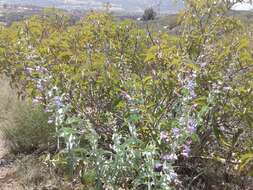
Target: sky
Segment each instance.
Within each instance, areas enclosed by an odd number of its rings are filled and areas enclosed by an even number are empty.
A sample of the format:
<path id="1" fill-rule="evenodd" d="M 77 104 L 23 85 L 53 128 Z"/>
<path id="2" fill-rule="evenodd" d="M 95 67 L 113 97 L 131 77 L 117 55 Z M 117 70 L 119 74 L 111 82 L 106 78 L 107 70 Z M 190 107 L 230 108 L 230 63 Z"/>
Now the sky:
<path id="1" fill-rule="evenodd" d="M 245 0 L 244 3 L 236 3 L 238 4 L 234 5 L 233 10 L 253 10 L 253 4 L 249 3 L 248 4 L 249 0 Z M 147 2 L 152 4 L 156 4 L 156 2 L 161 2 L 172 1 L 170 0 L 142 0 L 142 2 Z M 78 2 L 82 2 L 89 1 L 87 0 L 62 0 L 60 1 L 70 2 L 68 3 Z M 88 0 L 90 1 L 92 1 L 92 0 Z M 110 2 L 110 0 L 107 1 Z M 233 1 L 235 0 L 230 0 Z M 121 0 L 117 0 L 119 1 Z M 132 1 L 131 3 L 133 3 Z"/>
<path id="2" fill-rule="evenodd" d="M 253 10 L 253 4 L 249 3 L 245 3 L 247 2 L 243 3 L 238 3 L 234 5 L 232 9 L 235 10 L 245 10 L 245 11 L 249 10 Z"/>
<path id="3" fill-rule="evenodd" d="M 143 12 L 145 8 L 151 7 L 151 6 L 157 9 L 161 12 L 169 12 L 174 13 L 183 8 L 183 2 L 182 0 L 178 0 L 178 3 L 174 0 L 0 0 L 0 2 L 15 4 L 31 5 L 35 5 L 44 7 L 53 6 L 59 8 L 73 9 L 73 8 L 94 9 L 96 9 L 103 8 L 105 3 L 107 2 L 111 3 L 112 7 L 111 10 L 117 10 L 133 12 Z"/>
<path id="4" fill-rule="evenodd" d="M 162 12 L 176 12 L 184 7 L 183 2 L 183 0 L 177 0 L 177 4 L 175 2 L 176 0 L 0 0 L 0 2 L 8 3 L 29 4 L 36 5 L 44 7 L 51 6 L 55 6 L 59 8 L 74 8 L 80 6 L 83 8 L 89 9 L 93 9 L 95 7 L 99 7 L 103 6 L 103 3 L 108 2 L 112 3 L 114 9 L 132 11 L 142 12 L 143 10 L 149 6 L 153 6 L 157 8 L 158 8 L 159 5 L 159 10 Z M 248 3 L 249 1 L 250 0 L 245 0 L 244 3 L 238 3 L 234 5 L 233 10 L 253 10 L 253 4 Z M 235 0 L 230 0 L 233 1 Z"/>

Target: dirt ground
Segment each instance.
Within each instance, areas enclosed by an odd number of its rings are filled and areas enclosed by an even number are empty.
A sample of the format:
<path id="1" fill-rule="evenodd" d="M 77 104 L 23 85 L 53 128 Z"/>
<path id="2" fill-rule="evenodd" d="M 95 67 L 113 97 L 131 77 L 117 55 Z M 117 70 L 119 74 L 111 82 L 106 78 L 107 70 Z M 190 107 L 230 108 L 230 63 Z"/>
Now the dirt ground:
<path id="1" fill-rule="evenodd" d="M 19 184 L 18 179 L 16 175 L 16 167 L 14 163 L 6 157 L 5 157 L 8 151 L 6 147 L 6 145 L 3 139 L 0 134 L 0 190 L 22 190 L 24 189 L 21 184 Z"/>
<path id="2" fill-rule="evenodd" d="M 14 163 L 6 156 L 8 152 L 6 144 L 3 138 L 2 139 L 1 130 L 0 133 L 0 190 L 23 190 L 22 186 L 16 181 L 18 181 L 16 175 L 16 168 Z M 0 124 L 0 128 L 3 124 L 3 120 L 8 114 L 7 115 L 8 109 L 12 108 L 10 103 L 15 101 L 15 94 L 13 90 L 9 87 L 9 85 L 8 81 L 0 77 Z"/>

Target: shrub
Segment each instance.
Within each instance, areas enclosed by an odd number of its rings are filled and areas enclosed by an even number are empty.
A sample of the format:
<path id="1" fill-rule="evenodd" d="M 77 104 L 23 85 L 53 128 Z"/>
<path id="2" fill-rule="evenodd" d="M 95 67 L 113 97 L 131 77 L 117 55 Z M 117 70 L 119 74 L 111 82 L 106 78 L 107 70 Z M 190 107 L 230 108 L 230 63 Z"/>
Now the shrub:
<path id="1" fill-rule="evenodd" d="M 50 116 L 49 121 L 55 124 L 59 152 L 52 161 L 69 169 L 71 175 L 80 174 L 83 181 L 89 184 L 95 183 L 98 189 L 159 189 L 163 190 L 188 187 L 204 179 L 207 189 L 211 188 L 207 179 L 212 178 L 221 179 L 221 172 L 211 172 L 205 169 L 205 163 L 211 163 L 217 167 L 224 159 L 227 175 L 236 174 L 239 162 L 245 164 L 240 168 L 248 170 L 248 164 L 252 159 L 252 133 L 252 50 L 249 45 L 250 39 L 244 28 L 239 21 L 228 16 L 229 5 L 228 1 L 204 0 L 206 1 L 186 1 L 187 7 L 180 20 L 182 35 L 173 37 L 161 32 L 147 35 L 145 30 L 137 27 L 136 23 L 129 21 L 117 23 L 108 15 L 96 13 L 89 15 L 73 26 L 55 25 L 53 19 L 34 18 L 20 24 L 15 28 L 4 28 L 0 40 L 4 45 L 0 58 L 4 73 L 9 74 L 20 91 L 45 107 Z M 184 182 L 181 184 L 181 175 Z"/>
<path id="2" fill-rule="evenodd" d="M 48 123 L 48 116 L 41 107 L 27 102 L 16 102 L 15 107 L 11 110 L 11 114 L 3 124 L 0 129 L 2 132 L 4 137 L 9 145 L 10 149 L 13 153 L 31 153 L 37 149 L 42 148 L 46 151 L 46 147 L 54 142 L 54 127 Z"/>

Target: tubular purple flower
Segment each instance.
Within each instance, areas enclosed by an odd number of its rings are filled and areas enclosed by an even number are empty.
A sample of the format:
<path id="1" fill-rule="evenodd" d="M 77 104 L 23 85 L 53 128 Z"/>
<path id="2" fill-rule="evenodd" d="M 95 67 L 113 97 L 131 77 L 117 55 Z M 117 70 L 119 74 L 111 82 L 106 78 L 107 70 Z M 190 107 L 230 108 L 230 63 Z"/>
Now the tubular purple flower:
<path id="1" fill-rule="evenodd" d="M 173 128 L 172 131 L 173 135 L 175 138 L 179 138 L 180 134 L 180 129 L 177 128 Z"/>
<path id="2" fill-rule="evenodd" d="M 194 92 L 196 91 L 190 91 L 190 98 L 193 99 L 197 97 L 196 93 Z"/>
<path id="3" fill-rule="evenodd" d="M 36 66 L 35 70 L 38 72 L 44 73 L 47 72 L 47 69 L 41 66 Z"/>
<path id="4" fill-rule="evenodd" d="M 190 90 L 194 90 L 194 89 L 196 85 L 194 81 L 192 80 L 190 80 L 187 85 L 187 88 Z"/>
<path id="5" fill-rule="evenodd" d="M 163 131 L 160 133 L 160 139 L 164 141 L 167 141 L 168 140 L 168 136 L 167 132 Z"/>
<path id="6" fill-rule="evenodd" d="M 157 172 L 161 172 L 163 169 L 163 165 L 160 163 L 156 163 L 154 167 L 154 171 Z"/>
<path id="7" fill-rule="evenodd" d="M 40 91 L 43 91 L 44 89 L 44 87 L 42 83 L 40 81 L 37 85 L 37 89 Z"/>
<path id="8" fill-rule="evenodd" d="M 53 111 L 48 107 L 47 107 L 44 109 L 45 113 L 49 113 Z"/>
<path id="9" fill-rule="evenodd" d="M 63 107 L 62 106 L 63 104 L 60 97 L 59 96 L 55 96 L 54 98 L 54 102 L 57 108 Z"/>
<path id="10" fill-rule="evenodd" d="M 126 100 L 131 101 L 133 99 L 131 97 L 127 92 L 123 91 L 122 90 L 121 94 Z"/>
<path id="11" fill-rule="evenodd" d="M 25 71 L 26 72 L 29 74 L 32 74 L 33 70 L 32 68 L 27 67 L 24 69 Z"/>
<path id="12" fill-rule="evenodd" d="M 189 145 L 184 145 L 184 148 L 181 154 L 186 157 L 189 157 L 190 152 L 190 148 Z"/>
<path id="13" fill-rule="evenodd" d="M 196 132 L 197 128 L 197 121 L 196 123 L 195 119 L 191 118 L 188 120 L 187 128 L 190 133 L 192 133 Z"/>

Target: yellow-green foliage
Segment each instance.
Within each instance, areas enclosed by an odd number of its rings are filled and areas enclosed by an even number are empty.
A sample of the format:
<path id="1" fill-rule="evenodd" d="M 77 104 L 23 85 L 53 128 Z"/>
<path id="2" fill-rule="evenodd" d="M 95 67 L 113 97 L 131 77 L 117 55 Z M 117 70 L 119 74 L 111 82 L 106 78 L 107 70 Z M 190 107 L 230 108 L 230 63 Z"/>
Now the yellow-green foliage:
<path id="1" fill-rule="evenodd" d="M 179 188 L 180 183 L 176 183 L 174 172 L 185 175 L 180 169 L 173 171 L 177 163 L 184 163 L 184 157 L 200 158 L 201 162 L 194 162 L 189 173 L 203 176 L 214 175 L 219 178 L 220 173 L 202 169 L 209 160 L 216 162 L 226 161 L 225 170 L 233 174 L 243 160 L 242 171 L 251 159 L 252 152 L 253 97 L 252 92 L 253 70 L 252 47 L 248 27 L 238 20 L 229 16 L 230 1 L 204 0 L 206 1 L 186 1 L 187 8 L 180 16 L 180 36 L 171 36 L 164 32 L 151 33 L 140 27 L 133 21 L 114 22 L 110 15 L 102 13 L 91 13 L 73 26 L 67 25 L 67 15 L 56 16 L 51 13 L 45 17 L 34 17 L 26 21 L 18 23 L 9 28 L 3 28 L 0 36 L 1 48 L 0 55 L 1 71 L 12 79 L 12 84 L 16 86 L 20 95 L 26 96 L 40 102 L 50 114 L 50 121 L 54 122 L 59 140 L 64 140 L 64 147 L 57 146 L 61 151 L 54 161 L 68 165 L 73 175 L 77 171 L 85 176 L 85 171 L 96 171 L 90 176 L 96 175 L 96 187 L 100 188 L 117 189 L 121 188 L 132 189 L 150 188 L 159 189 L 168 189 Z M 190 186 L 189 181 L 182 184 Z M 86 168 L 87 162 L 91 166 Z"/>

